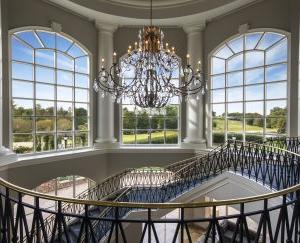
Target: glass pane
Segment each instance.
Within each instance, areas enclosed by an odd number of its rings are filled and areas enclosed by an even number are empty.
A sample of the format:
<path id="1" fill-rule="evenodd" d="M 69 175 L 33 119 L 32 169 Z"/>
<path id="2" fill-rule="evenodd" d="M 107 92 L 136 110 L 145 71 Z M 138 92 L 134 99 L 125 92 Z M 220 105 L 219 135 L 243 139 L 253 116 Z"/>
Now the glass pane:
<path id="1" fill-rule="evenodd" d="M 136 127 L 136 118 L 134 113 L 130 112 L 125 112 L 127 113 L 123 113 L 123 129 L 135 129 Z"/>
<path id="2" fill-rule="evenodd" d="M 31 133 L 33 130 L 33 122 L 31 117 L 13 117 L 13 133 Z"/>
<path id="3" fill-rule="evenodd" d="M 244 47 L 243 41 L 244 41 L 243 35 L 242 37 L 239 37 L 232 40 L 228 42 L 228 45 L 231 49 L 232 50 L 236 53 L 243 51 Z"/>
<path id="4" fill-rule="evenodd" d="M 276 134 L 285 134 L 286 132 L 286 117 L 277 117 L 275 118 L 267 118 L 266 121 L 266 131 L 267 133 Z"/>
<path id="5" fill-rule="evenodd" d="M 88 102 L 89 95 L 88 94 L 88 90 L 84 89 L 81 89 L 75 88 L 75 101 L 78 102 Z"/>
<path id="6" fill-rule="evenodd" d="M 54 50 L 55 46 L 55 34 L 50 32 L 44 31 L 37 31 L 37 33 L 39 37 L 43 43 L 46 48 L 53 48 Z"/>
<path id="7" fill-rule="evenodd" d="M 62 118 L 57 118 L 57 130 L 60 131 L 71 131 L 73 127 L 73 121 L 72 117 L 60 117 Z"/>
<path id="8" fill-rule="evenodd" d="M 153 130 L 155 131 L 151 131 L 151 143 L 154 144 L 163 144 L 165 143 L 164 139 L 165 141 L 164 137 L 165 133 L 164 135 L 164 131 L 157 131 Z"/>
<path id="9" fill-rule="evenodd" d="M 15 97 L 29 98 L 33 98 L 33 83 L 29 82 L 26 82 L 13 80 L 12 85 L 12 96 Z"/>
<path id="10" fill-rule="evenodd" d="M 286 98 L 287 96 L 287 83 L 285 82 L 282 82 L 278 83 L 271 83 L 266 85 L 267 97 L 267 99 L 275 99 Z"/>
<path id="11" fill-rule="evenodd" d="M 74 43 L 70 49 L 68 50 L 68 54 L 75 58 L 86 55 L 86 52 L 80 47 L 76 44 Z"/>
<path id="12" fill-rule="evenodd" d="M 262 83 L 264 82 L 264 68 L 256 68 L 258 69 L 253 69 L 245 71 L 245 84 L 249 84 Z"/>
<path id="13" fill-rule="evenodd" d="M 57 149 L 60 150 L 73 148 L 73 138 L 72 134 L 58 134 L 57 139 Z"/>
<path id="14" fill-rule="evenodd" d="M 227 91 L 227 96 L 228 102 L 236 101 L 240 101 L 243 100 L 243 87 L 238 87 L 236 88 L 228 88 Z"/>
<path id="15" fill-rule="evenodd" d="M 262 85 L 252 85 L 254 86 L 250 85 L 252 86 L 246 86 L 245 89 L 246 100 L 260 100 L 264 99 L 264 86 Z"/>
<path id="16" fill-rule="evenodd" d="M 212 121 L 212 128 L 214 132 L 224 132 L 225 130 L 225 118 L 214 118 Z"/>
<path id="17" fill-rule="evenodd" d="M 36 72 L 36 81 L 50 83 L 55 83 L 55 74 L 54 69 L 42 67 L 36 66 L 35 70 Z"/>
<path id="18" fill-rule="evenodd" d="M 227 76 L 227 86 L 229 87 L 234 86 L 238 86 L 243 85 L 243 72 L 234 72 L 232 73 L 228 73 Z"/>
<path id="19" fill-rule="evenodd" d="M 55 119 L 51 117 L 39 117 L 41 118 L 36 118 L 36 131 L 39 132 L 49 132 L 54 130 L 55 126 Z"/>
<path id="20" fill-rule="evenodd" d="M 88 74 L 89 74 L 89 60 L 88 56 L 86 56 L 84 57 L 76 58 L 75 61 L 75 72 L 83 73 Z"/>
<path id="21" fill-rule="evenodd" d="M 264 124 L 264 120 L 261 118 L 247 118 L 246 120 L 245 118 L 246 128 L 246 132 L 249 133 L 262 133 L 263 131 Z"/>
<path id="22" fill-rule="evenodd" d="M 57 100 L 66 101 L 72 101 L 73 99 L 73 89 L 71 88 L 59 86 L 57 86 Z"/>
<path id="23" fill-rule="evenodd" d="M 213 76 L 211 77 L 212 83 L 212 89 L 223 88 L 225 87 L 225 75 L 215 75 L 217 76 Z"/>
<path id="24" fill-rule="evenodd" d="M 233 133 L 235 132 L 231 133 L 228 133 L 227 135 L 227 139 L 230 140 L 237 140 L 242 141 L 243 139 L 243 134 L 239 133 Z"/>
<path id="25" fill-rule="evenodd" d="M 243 68 L 243 54 L 241 54 L 232 58 L 227 61 L 227 71 L 233 71 L 242 70 Z"/>
<path id="26" fill-rule="evenodd" d="M 249 33 L 251 34 L 246 34 L 245 37 L 245 49 L 247 50 L 251 50 L 255 48 L 258 43 L 258 42 L 262 36 L 262 33 Z"/>
<path id="27" fill-rule="evenodd" d="M 179 135 L 178 131 L 165 131 L 165 143 L 168 144 L 178 144 L 179 139 Z"/>
<path id="28" fill-rule="evenodd" d="M 138 115 L 137 118 L 137 129 L 146 129 L 150 128 L 149 119 L 149 117 L 147 113 L 142 114 L 144 115 Z"/>
<path id="29" fill-rule="evenodd" d="M 72 113 L 73 108 L 72 103 L 64 102 L 57 102 L 57 116 L 61 116 L 65 117 L 68 116 L 72 116 L 73 112 Z"/>
<path id="30" fill-rule="evenodd" d="M 87 147 L 89 143 L 89 138 L 88 133 L 77 133 L 75 136 L 75 147 L 79 148 L 80 147 Z"/>
<path id="31" fill-rule="evenodd" d="M 136 143 L 139 144 L 149 144 L 150 137 L 149 134 L 148 130 L 139 130 L 141 131 L 137 131 L 136 138 Z"/>
<path id="32" fill-rule="evenodd" d="M 223 45 L 215 54 L 215 56 L 220 58 L 227 59 L 233 55 L 233 53 L 227 45 Z"/>
<path id="33" fill-rule="evenodd" d="M 261 102 L 246 102 L 246 107 L 245 116 L 250 118 L 251 117 L 262 117 L 264 113 L 264 104 L 261 100 Z"/>
<path id="34" fill-rule="evenodd" d="M 228 132 L 242 132 L 243 130 L 243 122 L 241 118 L 228 118 L 227 123 L 227 128 Z"/>
<path id="35" fill-rule="evenodd" d="M 225 105 L 223 104 L 216 104 L 212 105 L 212 116 L 215 117 L 224 117 L 225 115 Z"/>
<path id="36" fill-rule="evenodd" d="M 212 141 L 213 139 L 213 144 L 221 144 L 225 142 L 225 134 L 223 133 L 219 133 L 215 132 L 217 133 L 213 133 L 212 137 L 213 135 Z"/>
<path id="37" fill-rule="evenodd" d="M 224 60 L 217 58 L 213 57 L 212 60 L 212 74 L 226 73 L 225 72 L 225 60 Z"/>
<path id="38" fill-rule="evenodd" d="M 14 79 L 31 80 L 32 82 L 33 78 L 33 65 L 20 63 L 12 62 L 12 78 Z"/>
<path id="39" fill-rule="evenodd" d="M 50 101 L 44 101 L 36 100 L 36 115 L 39 116 L 54 116 L 54 102 Z"/>
<path id="40" fill-rule="evenodd" d="M 175 118 L 167 118 L 165 121 L 166 130 L 167 129 L 178 129 L 178 121 L 177 117 L 173 117 Z"/>
<path id="41" fill-rule="evenodd" d="M 245 138 L 247 142 L 249 142 L 262 143 L 264 141 L 264 137 L 262 135 L 258 134 L 246 134 Z"/>
<path id="42" fill-rule="evenodd" d="M 20 61 L 33 63 L 33 49 L 24 44 L 14 37 L 12 37 L 11 44 L 12 51 L 11 49 L 12 60 L 16 60 Z"/>
<path id="43" fill-rule="evenodd" d="M 36 98 L 39 99 L 45 99 L 54 100 L 54 87 L 53 85 L 37 84 L 36 85 Z"/>
<path id="44" fill-rule="evenodd" d="M 21 39 L 26 42 L 34 48 L 41 48 L 42 46 L 38 39 L 37 38 L 34 32 L 32 31 L 21 31 L 23 32 L 19 32 L 15 34 Z"/>
<path id="45" fill-rule="evenodd" d="M 287 48 L 288 44 L 287 43 L 287 39 L 283 39 L 279 44 L 277 44 L 266 52 L 266 64 L 272 64 L 276 63 L 285 62 L 287 61 L 288 51 L 287 53 Z"/>
<path id="46" fill-rule="evenodd" d="M 73 74 L 72 72 L 64 71 L 57 70 L 57 84 L 65 85 L 70 86 L 74 85 L 73 84 Z"/>
<path id="47" fill-rule="evenodd" d="M 75 116 L 88 116 L 89 112 L 88 114 L 88 104 L 75 103 Z"/>
<path id="48" fill-rule="evenodd" d="M 246 52 L 245 57 L 245 67 L 247 68 L 251 68 L 261 66 L 265 65 L 264 64 L 264 52 L 260 51 L 248 51 L 250 52 Z"/>
<path id="49" fill-rule="evenodd" d="M 54 135 L 50 134 L 39 134 L 35 136 L 36 151 L 39 152 L 50 151 L 55 149 L 55 140 Z"/>
<path id="50" fill-rule="evenodd" d="M 283 64 L 279 65 L 273 66 L 266 68 L 266 80 L 267 82 L 274 81 L 287 80 L 287 66 L 286 64 Z"/>
<path id="51" fill-rule="evenodd" d="M 84 131 L 85 131 L 89 130 L 88 119 L 88 117 L 84 116 L 78 116 L 76 117 L 75 118 L 75 130 Z"/>
<path id="52" fill-rule="evenodd" d="M 73 71 L 74 69 L 74 59 L 71 58 L 61 53 L 57 53 L 57 67 L 60 69 L 68 70 Z"/>
<path id="53" fill-rule="evenodd" d="M 160 110 L 160 114 L 165 114 L 167 116 L 179 116 L 179 106 L 177 105 L 169 105 L 165 107 L 165 111 L 162 107 Z"/>
<path id="54" fill-rule="evenodd" d="M 212 93 L 212 103 L 216 103 L 225 102 L 225 90 L 223 89 L 221 90 L 213 90 Z"/>
<path id="55" fill-rule="evenodd" d="M 165 123 L 165 119 L 162 117 L 152 117 L 151 120 L 151 128 L 154 129 L 164 129 Z M 177 118 L 175 118 L 176 120 L 176 125 L 177 123 Z M 172 121 L 171 122 L 172 124 Z"/>
<path id="56" fill-rule="evenodd" d="M 17 153 L 18 154 L 22 154 L 29 153 L 33 152 L 33 138 L 31 134 L 25 135 L 14 134 L 13 137 L 13 151 Z"/>
<path id="57" fill-rule="evenodd" d="M 271 117 L 286 116 L 287 114 L 287 105 L 285 100 L 280 100 L 276 101 L 267 101 L 267 115 Z"/>
<path id="58" fill-rule="evenodd" d="M 88 75 L 78 74 L 76 72 L 75 77 L 75 86 L 85 88 L 89 88 L 89 77 Z"/>
<path id="59" fill-rule="evenodd" d="M 12 104 L 12 106 L 13 112 L 12 112 L 14 116 L 31 116 L 33 113 L 33 100 L 19 99 L 13 99 Z"/>
<path id="60" fill-rule="evenodd" d="M 122 143 L 125 144 L 134 144 L 136 143 L 135 138 L 135 131 L 133 130 L 124 130 L 126 131 L 122 131 Z"/>
<path id="61" fill-rule="evenodd" d="M 284 36 L 280 34 L 276 33 L 267 33 L 269 32 L 265 33 L 258 45 L 257 48 L 260 49 L 264 50 L 268 48 L 283 38 Z"/>
<path id="62" fill-rule="evenodd" d="M 56 48 L 61 51 L 64 52 L 68 50 L 72 44 L 73 42 L 70 40 L 61 35 L 57 34 L 56 35 Z"/>
<path id="63" fill-rule="evenodd" d="M 228 111 L 226 112 L 228 112 L 227 116 L 230 117 L 239 117 L 243 116 L 243 103 L 229 103 L 227 104 L 228 108 L 227 106 Z"/>
<path id="64" fill-rule="evenodd" d="M 41 49 L 40 50 L 36 50 L 35 55 L 36 53 L 35 59 L 36 57 L 35 62 L 38 64 L 46 66 L 54 67 L 54 52 L 53 50 Z"/>

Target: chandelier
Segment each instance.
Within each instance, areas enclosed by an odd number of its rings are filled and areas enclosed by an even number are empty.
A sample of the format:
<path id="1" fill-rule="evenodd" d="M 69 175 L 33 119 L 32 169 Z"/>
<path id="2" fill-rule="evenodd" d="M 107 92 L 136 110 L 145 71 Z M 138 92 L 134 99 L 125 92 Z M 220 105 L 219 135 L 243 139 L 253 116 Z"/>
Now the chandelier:
<path id="1" fill-rule="evenodd" d="M 180 57 L 176 55 L 174 47 L 169 47 L 169 44 L 164 42 L 164 32 L 158 27 L 152 25 L 152 0 L 151 0 L 150 15 L 150 26 L 145 26 L 139 31 L 138 42 L 133 43 L 135 47 L 129 46 L 127 53 L 121 59 L 120 64 L 117 60 L 115 51 L 113 54 L 113 65 L 107 70 L 104 64 L 105 60 L 102 58 L 102 67 L 94 82 L 94 88 L 96 92 L 101 92 L 101 98 L 107 95 L 111 95 L 116 102 L 120 103 L 122 98 L 129 98 L 133 104 L 143 108 L 160 108 L 166 106 L 171 98 L 176 97 L 181 101 L 184 96 L 187 100 L 191 97 L 198 99 L 206 92 L 206 83 L 201 68 L 201 62 L 199 61 L 195 72 L 190 63 L 190 57 L 187 53 L 186 60 L 186 66 L 182 68 Z M 125 72 L 133 72 L 133 77 L 129 79 L 125 77 Z"/>

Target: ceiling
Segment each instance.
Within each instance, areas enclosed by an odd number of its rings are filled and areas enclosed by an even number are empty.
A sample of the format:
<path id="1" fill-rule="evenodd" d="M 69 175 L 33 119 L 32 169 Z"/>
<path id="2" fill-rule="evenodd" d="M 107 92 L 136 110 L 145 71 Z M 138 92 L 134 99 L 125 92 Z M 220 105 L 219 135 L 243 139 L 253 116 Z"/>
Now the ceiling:
<path id="1" fill-rule="evenodd" d="M 154 24 L 165 26 L 186 26 L 204 24 L 211 19 L 254 3 L 261 0 L 153 0 L 153 12 Z M 100 22 L 104 24 L 108 24 L 120 26 L 135 26 L 144 25 L 149 23 L 149 10 L 150 0 L 44 0 L 72 11 L 86 17 L 91 20 L 96 22 Z"/>

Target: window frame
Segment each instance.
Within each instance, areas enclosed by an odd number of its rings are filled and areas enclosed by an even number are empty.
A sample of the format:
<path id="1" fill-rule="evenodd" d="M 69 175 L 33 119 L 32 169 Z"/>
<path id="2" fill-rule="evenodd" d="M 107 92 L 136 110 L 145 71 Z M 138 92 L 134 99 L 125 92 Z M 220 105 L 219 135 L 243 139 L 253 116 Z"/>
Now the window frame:
<path id="1" fill-rule="evenodd" d="M 33 120 L 32 124 L 33 128 L 31 133 L 33 137 L 33 151 L 28 153 L 17 154 L 22 157 L 31 156 L 37 156 L 43 154 L 52 154 L 73 151 L 77 151 L 89 149 L 93 146 L 93 104 L 94 96 L 92 86 L 93 60 L 91 52 L 79 41 L 73 37 L 63 32 L 59 32 L 51 28 L 40 26 L 27 26 L 25 27 L 15 28 L 8 31 L 8 50 L 9 100 L 9 108 L 10 112 L 9 117 L 9 146 L 12 151 L 13 149 L 13 119 L 12 106 L 14 97 L 13 96 L 13 89 L 12 87 L 14 78 L 12 76 L 12 63 L 20 63 L 31 64 L 33 67 L 33 80 L 25 81 L 32 83 L 51 85 L 54 87 L 54 100 L 42 99 L 36 99 L 35 87 L 33 97 L 28 99 L 33 101 L 33 111 L 35 111 L 35 107 L 36 101 L 41 101 L 54 102 L 54 113 L 51 117 L 55 120 L 55 126 L 53 131 L 48 131 L 40 132 L 41 135 L 46 134 L 53 135 L 55 144 L 54 149 L 47 151 L 36 151 L 35 135 L 37 134 L 35 118 L 40 116 L 36 114 L 31 116 Z M 76 147 L 75 143 L 77 130 L 75 128 L 75 114 L 72 114 L 72 129 L 69 131 L 57 131 L 57 122 L 58 118 L 57 113 L 57 103 L 62 101 L 57 99 L 57 86 L 62 87 L 68 87 L 73 89 L 72 96 L 72 101 L 68 101 L 64 100 L 63 102 L 67 102 L 72 103 L 73 111 L 75 111 L 75 104 L 86 104 L 88 109 L 88 132 L 87 146 L 80 147 Z M 56 34 L 72 42 L 69 48 L 63 52 L 55 47 L 47 48 L 49 47 L 33 48 L 33 59 L 32 63 L 24 61 L 13 60 L 12 55 L 12 37 L 19 32 L 25 32 L 28 31 L 42 31 Z M 54 57 L 54 66 L 47 66 L 36 62 L 35 55 L 36 50 L 51 50 L 56 53 L 60 53 L 66 56 L 66 52 L 72 48 L 75 43 L 79 47 L 87 54 L 73 58 L 69 53 L 68 57 L 72 57 L 74 68 L 73 70 L 62 69 L 57 67 L 57 56 Z M 87 90 L 88 98 L 87 102 L 75 101 L 75 90 L 81 87 L 75 86 L 75 74 L 85 74 L 89 79 L 89 87 L 82 89 Z M 36 67 L 49 68 L 54 70 L 55 83 L 51 83 L 36 81 Z M 67 86 L 63 84 L 57 84 L 57 71 L 68 71 L 72 72 L 74 76 L 73 85 Z M 57 144 L 57 136 L 66 134 L 72 134 L 72 148 L 58 149 Z M 88 67 L 89 73 L 76 72 L 75 63 L 76 58 L 85 57 L 83 56 L 88 56 Z M 21 96 L 20 99 L 24 99 Z"/>
<path id="2" fill-rule="evenodd" d="M 243 122 L 242 126 L 243 126 L 241 133 L 243 136 L 243 140 L 246 140 L 246 136 L 247 134 L 245 120 L 246 122 L 246 102 L 256 102 L 260 101 L 263 102 L 263 110 L 264 114 L 262 118 L 264 121 L 264 125 L 261 135 L 263 138 L 267 135 L 266 128 L 267 113 L 266 109 L 267 101 L 271 101 L 273 100 L 280 101 L 285 100 L 287 109 L 286 120 L 286 135 L 289 136 L 290 132 L 290 90 L 291 48 L 291 34 L 283 30 L 270 28 L 249 29 L 247 32 L 234 35 L 223 41 L 212 50 L 208 55 L 208 66 L 207 66 L 209 75 L 208 90 L 209 91 L 206 97 L 206 103 L 208 106 L 206 120 L 208 130 L 207 135 L 209 147 L 213 147 L 213 120 L 212 109 L 213 105 L 212 98 L 212 77 L 219 75 L 225 75 L 225 83 L 223 88 L 217 88 L 215 89 L 223 89 L 225 93 L 225 97 L 224 102 L 215 102 L 215 104 L 223 104 L 225 109 L 224 126 L 224 139 L 226 142 L 228 131 L 226 106 L 231 103 L 239 103 L 235 101 L 228 102 L 226 89 L 228 89 L 227 80 L 227 75 L 239 71 L 243 73 L 243 84 L 234 86 L 235 87 L 243 87 L 243 99 L 239 102 L 243 104 L 243 115 L 241 118 Z M 224 46 L 228 46 L 228 43 L 233 40 L 245 35 L 256 33 L 272 33 L 279 34 L 284 36 L 281 40 L 274 43 L 265 50 L 256 50 L 264 52 L 264 64 L 247 68 L 245 66 L 245 54 L 243 58 L 243 66 L 241 70 L 228 71 L 227 62 L 229 59 L 237 56 L 242 53 L 246 53 L 250 51 L 256 51 L 255 47 L 250 50 L 244 47 L 242 51 L 236 53 L 232 51 L 233 53 L 231 56 L 225 59 L 225 70 L 224 72 L 212 74 L 212 59 L 218 51 Z M 285 62 L 278 62 L 271 64 L 266 64 L 266 50 L 280 43 L 285 37 L 287 40 L 287 58 Z M 282 80 L 266 82 L 266 67 L 279 65 L 281 64 L 287 64 L 287 76 L 286 80 Z M 267 84 L 278 84 L 281 83 L 286 83 L 286 98 L 267 99 L 266 88 Z M 264 78 L 263 82 L 251 84 L 245 84 L 245 70 L 260 69 L 258 68 L 263 68 Z M 247 100 L 245 96 L 246 96 L 245 88 L 262 84 L 264 87 L 264 95 L 263 99 Z M 263 36 L 263 34 L 256 45 L 258 45 Z M 245 40 L 243 37 L 244 44 L 245 46 Z"/>

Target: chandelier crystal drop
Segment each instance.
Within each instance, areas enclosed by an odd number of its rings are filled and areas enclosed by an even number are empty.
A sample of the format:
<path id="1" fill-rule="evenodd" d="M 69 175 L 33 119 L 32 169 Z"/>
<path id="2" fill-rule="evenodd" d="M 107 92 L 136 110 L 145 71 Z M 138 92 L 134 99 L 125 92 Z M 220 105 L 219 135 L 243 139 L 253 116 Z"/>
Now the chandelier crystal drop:
<path id="1" fill-rule="evenodd" d="M 117 56 L 115 52 L 113 54 L 113 65 L 108 69 L 105 68 L 105 60 L 102 58 L 102 66 L 100 71 L 94 82 L 94 88 L 96 92 L 102 92 L 101 96 L 104 97 L 109 94 L 119 103 L 122 98 L 129 98 L 133 104 L 143 108 L 160 108 L 166 106 L 171 98 L 179 96 L 179 100 L 186 96 L 186 100 L 192 97 L 197 99 L 206 92 L 206 83 L 201 68 L 201 62 L 199 61 L 195 72 L 190 63 L 190 58 L 189 53 L 186 57 L 186 66 L 182 68 L 180 57 L 176 55 L 174 47 L 169 47 L 169 44 L 164 42 L 164 32 L 158 27 L 152 25 L 152 2 L 151 0 L 150 17 L 151 22 L 150 26 L 146 26 L 139 31 L 138 38 L 138 42 L 134 42 L 134 47 L 129 46 L 127 53 L 122 57 L 120 62 L 117 61 Z M 126 72 L 133 72 L 133 77 L 129 79 L 125 77 Z"/>

